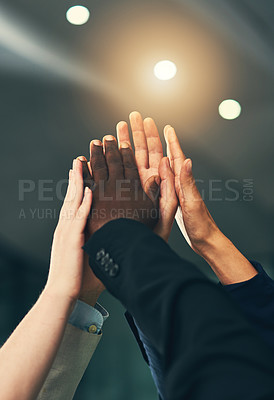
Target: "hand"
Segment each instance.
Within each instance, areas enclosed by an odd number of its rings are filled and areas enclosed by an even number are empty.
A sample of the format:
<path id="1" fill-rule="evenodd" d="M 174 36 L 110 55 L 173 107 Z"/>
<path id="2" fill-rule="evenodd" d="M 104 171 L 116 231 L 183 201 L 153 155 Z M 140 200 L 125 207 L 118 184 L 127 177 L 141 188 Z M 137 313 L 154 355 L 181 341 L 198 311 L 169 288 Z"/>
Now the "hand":
<path id="1" fill-rule="evenodd" d="M 137 112 L 130 113 L 130 120 L 135 150 L 135 156 L 141 183 L 143 190 L 147 193 L 150 189 L 151 184 L 155 181 L 160 183 L 160 196 L 159 200 L 160 216 L 159 220 L 153 231 L 167 241 L 170 234 L 176 211 L 178 202 L 174 188 L 174 175 L 170 168 L 168 158 L 164 157 L 162 147 L 157 128 L 153 119 L 147 118 L 143 121 L 141 114 Z M 131 148 L 128 126 L 126 122 L 122 121 L 117 124 L 117 135 L 120 149 L 125 145 Z"/>
<path id="2" fill-rule="evenodd" d="M 73 168 L 69 174 L 69 182 L 67 192 L 60 213 L 58 224 L 55 231 L 52 247 L 50 269 L 46 288 L 47 292 L 54 293 L 69 298 L 74 302 L 78 298 L 81 290 L 83 275 L 84 253 L 82 247 L 85 242 L 85 230 L 92 202 L 92 191 L 86 187 L 83 191 L 82 163 L 78 160 L 73 160 Z"/>
<path id="3" fill-rule="evenodd" d="M 92 214 L 88 224 L 88 231 L 90 236 L 108 222 L 114 219 L 123 218 L 130 218 L 141 222 L 152 228 L 154 227 L 158 220 L 158 200 L 157 196 L 159 189 L 156 181 L 153 179 L 146 194 L 143 192 L 134 156 L 131 148 L 125 142 L 119 151 L 115 137 L 109 135 L 104 137 L 103 143 L 99 140 L 92 140 L 90 147 L 90 163 L 93 179 L 95 183 L 95 188 L 93 192 L 93 197 Z"/>
<path id="4" fill-rule="evenodd" d="M 175 175 L 175 188 L 180 204 L 176 216 L 176 220 L 185 238 L 194 251 L 205 259 L 217 276 L 222 284 L 225 285 L 246 281 L 257 275 L 257 271 L 253 266 L 241 253 L 225 235 L 220 231 L 209 212 L 197 188 L 192 172 L 192 161 L 186 158 L 181 149 L 178 139 L 174 130 L 171 126 L 166 126 L 164 131 L 167 144 L 167 151 L 173 171 Z"/>
<path id="5" fill-rule="evenodd" d="M 174 129 L 169 125 L 165 127 L 164 133 L 167 146 L 167 153 L 170 160 L 171 167 L 175 175 L 175 187 L 180 206 L 177 211 L 176 218 L 177 223 L 186 240 L 195 252 L 202 256 L 206 253 L 207 250 L 222 234 L 209 212 L 196 186 L 192 173 L 192 161 L 186 158 L 182 150 Z"/>
<path id="6" fill-rule="evenodd" d="M 105 287 L 102 283 L 94 274 L 89 264 L 89 258 L 87 253 L 84 253 L 83 275 L 81 291 L 78 299 L 94 307 L 98 299 L 101 294 L 105 289 Z M 84 187 L 89 187 L 92 191 L 94 183 L 92 179 L 91 172 L 90 162 L 87 162 L 87 159 L 83 156 L 77 157 L 82 163 Z M 88 239 L 89 235 L 86 226 L 85 235 L 85 243 Z"/>

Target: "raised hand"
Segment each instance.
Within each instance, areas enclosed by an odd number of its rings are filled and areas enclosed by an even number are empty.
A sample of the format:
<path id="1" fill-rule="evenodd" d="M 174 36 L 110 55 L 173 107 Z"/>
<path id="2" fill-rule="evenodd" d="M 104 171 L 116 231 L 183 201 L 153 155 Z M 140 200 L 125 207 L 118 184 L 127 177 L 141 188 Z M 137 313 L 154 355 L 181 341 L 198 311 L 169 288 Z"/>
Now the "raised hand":
<path id="1" fill-rule="evenodd" d="M 113 219 L 124 218 L 134 219 L 143 223 L 152 228 L 156 225 L 159 216 L 158 207 L 158 184 L 153 180 L 145 193 L 142 188 L 139 175 L 134 156 L 131 148 L 127 143 L 123 143 L 119 151 L 115 137 L 108 135 L 103 138 L 103 143 L 99 140 L 92 140 L 90 147 L 90 164 L 95 187 L 93 194 L 93 203 L 88 228 L 89 235 L 91 235 L 99 229 L 105 224 Z"/>
<path id="2" fill-rule="evenodd" d="M 196 186 L 192 173 L 192 163 L 191 159 L 187 159 L 182 150 L 174 129 L 169 125 L 167 125 L 164 130 L 165 138 L 167 145 L 167 152 L 170 162 L 170 164 L 175 176 L 175 187 L 180 206 L 176 214 L 176 220 L 181 231 L 187 241 L 194 251 L 201 255 L 202 255 L 208 245 L 215 240 L 217 235 L 221 233 L 209 212 Z"/>
<path id="3" fill-rule="evenodd" d="M 101 281 L 95 276 L 89 264 L 89 258 L 86 252 L 84 254 L 83 275 L 81 291 L 79 297 L 80 300 L 92 306 L 94 306 L 102 292 L 106 289 L 105 288 Z M 84 156 L 79 156 L 81 157 L 76 158 L 81 161 L 82 165 L 83 178 L 83 182 L 84 186 L 90 188 L 92 191 L 94 183 L 92 178 L 90 164 Z M 85 242 L 89 237 L 87 228 L 85 231 Z"/>
<path id="4" fill-rule="evenodd" d="M 159 200 L 160 216 L 158 224 L 155 226 L 154 231 L 167 241 L 171 230 L 178 203 L 174 187 L 174 177 L 169 165 L 168 159 L 163 156 L 163 151 L 157 128 L 155 122 L 150 118 L 142 119 L 140 112 L 132 112 L 130 115 L 130 122 L 135 150 L 135 157 L 141 182 L 143 189 L 146 193 L 150 190 L 151 185 L 153 186 L 157 182 L 160 186 L 160 196 Z M 126 122 L 122 121 L 117 124 L 117 134 L 119 147 L 127 146 L 131 148 L 128 126 Z"/>
<path id="5" fill-rule="evenodd" d="M 167 151 L 170 161 L 172 169 L 175 175 L 175 186 L 180 205 L 176 215 L 176 220 L 181 231 L 192 249 L 206 260 L 223 284 L 231 284 L 248 280 L 254 277 L 257 273 L 256 269 L 252 265 L 220 230 L 214 221 L 207 208 L 197 188 L 192 172 L 192 163 L 191 159 L 187 159 L 182 151 L 174 129 L 168 125 L 164 131 L 167 144 Z"/>
<path id="6" fill-rule="evenodd" d="M 87 188 L 83 191 L 82 163 L 78 160 L 73 160 L 73 168 L 69 174 L 69 184 L 62 208 L 60 212 L 59 221 L 55 231 L 52 247 L 50 267 L 49 275 L 46 287 L 48 291 L 76 300 L 78 298 L 81 291 L 83 275 L 84 256 L 84 252 L 82 248 L 85 242 L 85 230 L 92 202 L 92 194 L 91 190 Z"/>

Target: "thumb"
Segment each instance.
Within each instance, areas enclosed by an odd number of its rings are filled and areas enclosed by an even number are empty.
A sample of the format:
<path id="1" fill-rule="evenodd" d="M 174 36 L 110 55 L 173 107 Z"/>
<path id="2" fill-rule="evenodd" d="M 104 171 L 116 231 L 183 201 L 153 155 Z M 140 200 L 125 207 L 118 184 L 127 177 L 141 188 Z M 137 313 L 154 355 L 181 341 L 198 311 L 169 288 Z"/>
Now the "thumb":
<path id="1" fill-rule="evenodd" d="M 190 159 L 186 159 L 183 164 L 180 174 L 180 194 L 179 198 L 181 204 L 181 200 L 185 202 L 199 201 L 202 200 L 201 196 L 196 185 L 195 180 L 192 173 L 192 160 Z"/>
<path id="2" fill-rule="evenodd" d="M 82 156 L 78 157 L 77 158 L 81 161 L 82 165 L 83 177 L 84 183 L 84 187 L 87 187 L 91 189 L 92 191 L 94 188 L 94 182 L 92 178 L 90 166 L 90 163 L 88 163 L 86 157 Z"/>

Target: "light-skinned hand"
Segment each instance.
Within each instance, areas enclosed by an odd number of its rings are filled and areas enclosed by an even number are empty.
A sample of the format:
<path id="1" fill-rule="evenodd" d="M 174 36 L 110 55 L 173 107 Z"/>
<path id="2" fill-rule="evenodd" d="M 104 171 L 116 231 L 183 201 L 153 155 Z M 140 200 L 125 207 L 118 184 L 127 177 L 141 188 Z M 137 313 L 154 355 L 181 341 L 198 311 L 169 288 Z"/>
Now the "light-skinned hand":
<path id="1" fill-rule="evenodd" d="M 178 203 L 174 187 L 174 176 L 169 164 L 168 158 L 163 156 L 163 151 L 161 142 L 155 122 L 152 118 L 145 118 L 144 120 L 139 112 L 132 112 L 130 115 L 130 123 L 135 151 L 135 158 L 143 190 L 147 193 L 150 189 L 151 184 L 155 181 L 160 184 L 160 194 L 159 201 L 160 217 L 158 222 L 154 229 L 157 234 L 167 241 L 171 231 Z M 126 145 L 131 149 L 131 145 L 128 124 L 124 121 L 117 123 L 117 136 L 120 149 Z"/>
<path id="2" fill-rule="evenodd" d="M 82 163 L 77 159 L 73 161 L 73 167 L 69 174 L 69 182 L 67 192 L 60 213 L 58 224 L 55 231 L 52 246 L 49 276 L 46 286 L 46 291 L 70 298 L 73 302 L 77 300 L 81 292 L 84 270 L 84 251 L 82 248 L 85 242 L 85 230 L 92 202 L 92 191 L 88 188 L 83 189 Z"/>

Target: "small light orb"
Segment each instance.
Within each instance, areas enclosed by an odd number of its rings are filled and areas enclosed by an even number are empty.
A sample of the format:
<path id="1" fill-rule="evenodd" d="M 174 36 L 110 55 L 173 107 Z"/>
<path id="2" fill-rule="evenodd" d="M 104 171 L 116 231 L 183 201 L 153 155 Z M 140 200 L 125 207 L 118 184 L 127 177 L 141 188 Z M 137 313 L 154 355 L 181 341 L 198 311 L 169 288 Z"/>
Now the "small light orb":
<path id="1" fill-rule="evenodd" d="M 86 23 L 89 20 L 90 14 L 89 10 L 86 7 L 78 5 L 70 8 L 68 10 L 66 14 L 66 17 L 69 22 L 74 25 L 82 25 Z"/>
<path id="2" fill-rule="evenodd" d="M 156 77 L 160 80 L 169 80 L 175 77 L 176 73 L 177 73 L 177 69 L 176 65 L 172 62 L 168 60 L 164 60 L 157 63 L 154 68 L 154 73 Z"/>
<path id="3" fill-rule="evenodd" d="M 231 120 L 235 119 L 239 117 L 241 113 L 241 105 L 236 100 L 228 99 L 226 100 L 224 100 L 219 106 L 219 113 L 223 119 Z"/>

